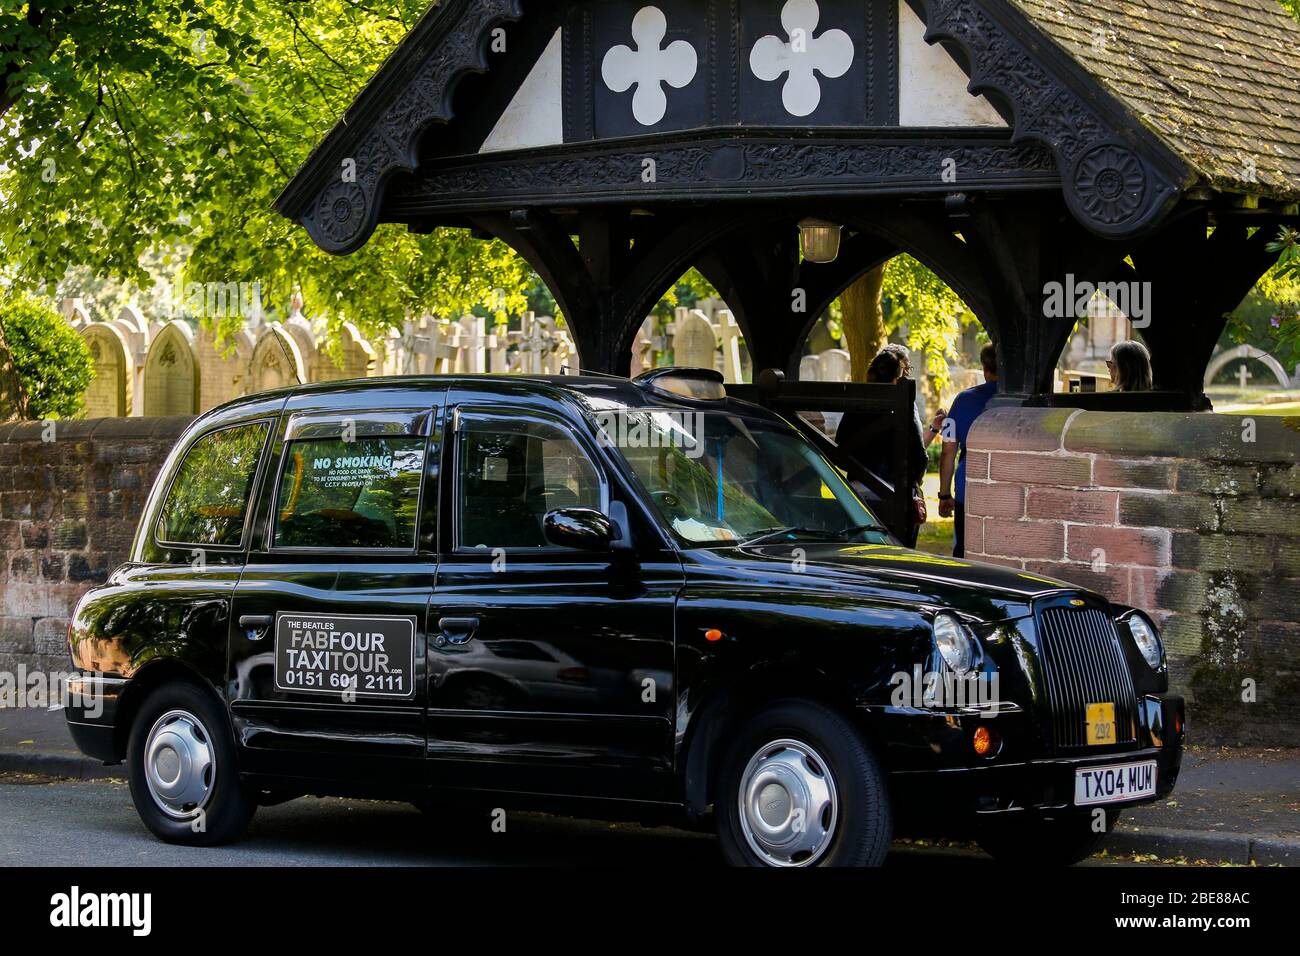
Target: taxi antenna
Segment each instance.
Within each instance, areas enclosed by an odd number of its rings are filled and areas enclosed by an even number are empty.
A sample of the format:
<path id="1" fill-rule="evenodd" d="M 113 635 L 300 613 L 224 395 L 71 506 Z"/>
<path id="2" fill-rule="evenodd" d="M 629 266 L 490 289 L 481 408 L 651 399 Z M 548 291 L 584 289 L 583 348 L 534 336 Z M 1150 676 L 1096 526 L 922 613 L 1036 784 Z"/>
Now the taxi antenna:
<path id="1" fill-rule="evenodd" d="M 576 366 L 571 366 L 567 365 L 561 367 L 566 371 L 572 371 L 582 375 L 587 375 L 596 377 L 613 378 L 622 381 L 626 381 L 630 380 L 630 376 L 625 376 L 612 373 L 586 369 Z"/>

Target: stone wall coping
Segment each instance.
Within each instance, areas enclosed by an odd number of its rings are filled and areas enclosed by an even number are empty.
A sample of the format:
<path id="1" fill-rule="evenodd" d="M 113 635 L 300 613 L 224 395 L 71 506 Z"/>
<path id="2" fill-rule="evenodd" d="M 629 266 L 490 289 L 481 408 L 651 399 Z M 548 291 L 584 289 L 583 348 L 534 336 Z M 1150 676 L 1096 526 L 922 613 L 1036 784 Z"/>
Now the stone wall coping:
<path id="1" fill-rule="evenodd" d="M 1107 412 L 1054 408 L 1000 407 L 987 410 L 973 425 L 967 442 L 971 450 L 1080 454 L 1098 453 L 1127 459 L 1176 458 L 1232 462 L 1293 464 L 1300 460 L 1300 417 L 1203 413 L 1139 412 Z M 1254 442 L 1242 440 L 1248 429 L 1253 429 Z"/>
<path id="2" fill-rule="evenodd" d="M 154 438 L 176 440 L 196 418 L 182 415 L 159 417 L 116 417 L 93 419 L 73 419 L 56 421 L 56 433 L 58 440 L 77 440 L 113 438 L 134 439 Z M 42 441 L 46 426 L 43 421 L 0 423 L 0 443 Z"/>

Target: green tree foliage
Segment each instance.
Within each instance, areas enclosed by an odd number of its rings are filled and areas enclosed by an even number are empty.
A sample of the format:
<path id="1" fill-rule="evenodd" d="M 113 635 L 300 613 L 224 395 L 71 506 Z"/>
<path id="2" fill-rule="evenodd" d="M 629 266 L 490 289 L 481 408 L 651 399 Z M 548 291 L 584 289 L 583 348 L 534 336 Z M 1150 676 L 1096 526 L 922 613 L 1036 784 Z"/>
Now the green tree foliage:
<path id="1" fill-rule="evenodd" d="M 902 255 L 890 261 L 886 268 L 883 294 L 887 324 L 891 330 L 906 326 L 906 340 L 909 347 L 926 355 L 927 370 L 936 389 L 946 386 L 949 378 L 948 361 L 958 358 L 957 343 L 962 327 L 977 321 L 961 299 L 947 284 L 928 268 L 910 256 Z"/>
<path id="2" fill-rule="evenodd" d="M 1264 345 L 1285 367 L 1300 363 L 1300 231 L 1283 227 L 1269 249 L 1280 253 L 1278 263 L 1260 282 L 1245 305 L 1233 314 L 1229 330 L 1237 340 Z M 1253 310 L 1248 307 L 1253 303 L 1257 306 Z"/>
<path id="3" fill-rule="evenodd" d="M 84 394 L 93 377 L 91 358 L 84 340 L 57 312 L 30 297 L 15 296 L 0 300 L 0 339 L 7 348 L 12 369 L 17 379 L 16 412 L 20 417 L 38 420 L 73 417 L 80 412 Z"/>
<path id="4" fill-rule="evenodd" d="M 257 283 L 268 312 L 283 312 L 295 287 L 301 287 L 309 311 L 336 325 L 349 319 L 370 335 L 398 323 L 416 309 L 454 316 L 478 309 L 503 315 L 523 310 L 530 269 L 502 244 L 479 242 L 460 229 L 418 236 L 396 227 L 382 227 L 367 247 L 351 257 L 332 257 L 317 250 L 303 230 L 276 214 L 270 204 L 298 166 L 428 5 L 426 0 L 336 0 L 110 0 L 45 12 L 23 0 L 0 0 L 0 70 L 5 78 L 0 103 L 0 270 L 17 288 L 50 288 L 72 265 L 149 289 L 156 276 L 143 264 L 152 252 L 179 283 L 173 302 L 187 283 Z M 230 329 L 240 324 L 238 315 L 202 316 Z"/>
<path id="5" fill-rule="evenodd" d="M 664 296 L 652 311 L 653 315 L 666 320 L 672 319 L 677 307 L 693 308 L 703 299 L 718 297 L 718 291 L 693 267 L 685 273 L 674 286 L 667 291 Z"/>
<path id="6" fill-rule="evenodd" d="M 909 348 L 924 353 L 933 400 L 950 381 L 949 362 L 959 358 L 957 344 L 963 327 L 978 321 L 956 293 L 930 269 L 910 255 L 902 254 L 886 263 L 881 296 L 886 334 L 891 337 L 902 336 Z M 831 308 L 831 331 L 838 339 L 844 318 L 842 303 L 838 300 Z"/>

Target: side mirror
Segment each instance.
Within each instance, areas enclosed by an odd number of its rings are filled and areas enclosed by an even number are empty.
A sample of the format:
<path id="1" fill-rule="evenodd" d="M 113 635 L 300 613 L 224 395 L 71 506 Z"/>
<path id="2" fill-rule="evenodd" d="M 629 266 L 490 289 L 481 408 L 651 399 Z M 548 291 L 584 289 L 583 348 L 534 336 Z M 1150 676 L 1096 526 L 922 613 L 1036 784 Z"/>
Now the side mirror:
<path id="1" fill-rule="evenodd" d="M 599 511 L 585 508 L 565 508 L 548 512 L 544 517 L 543 529 L 546 540 L 553 545 L 585 551 L 609 551 L 617 533 L 609 517 Z"/>

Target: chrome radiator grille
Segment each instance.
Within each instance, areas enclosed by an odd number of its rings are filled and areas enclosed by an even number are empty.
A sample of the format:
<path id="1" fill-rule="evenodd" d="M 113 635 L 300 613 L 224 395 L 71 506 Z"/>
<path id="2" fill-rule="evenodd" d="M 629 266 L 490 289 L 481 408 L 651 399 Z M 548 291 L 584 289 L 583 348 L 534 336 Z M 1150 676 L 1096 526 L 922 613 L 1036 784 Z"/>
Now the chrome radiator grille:
<path id="1" fill-rule="evenodd" d="M 1131 675 L 1120 645 L 1115 623 L 1103 612 L 1093 609 L 1048 608 L 1041 613 L 1041 638 L 1055 746 L 1059 750 L 1084 749 L 1088 746 L 1086 738 L 1086 712 L 1088 704 L 1110 702 L 1115 705 L 1116 743 L 1122 745 L 1136 741 L 1136 696 Z"/>

